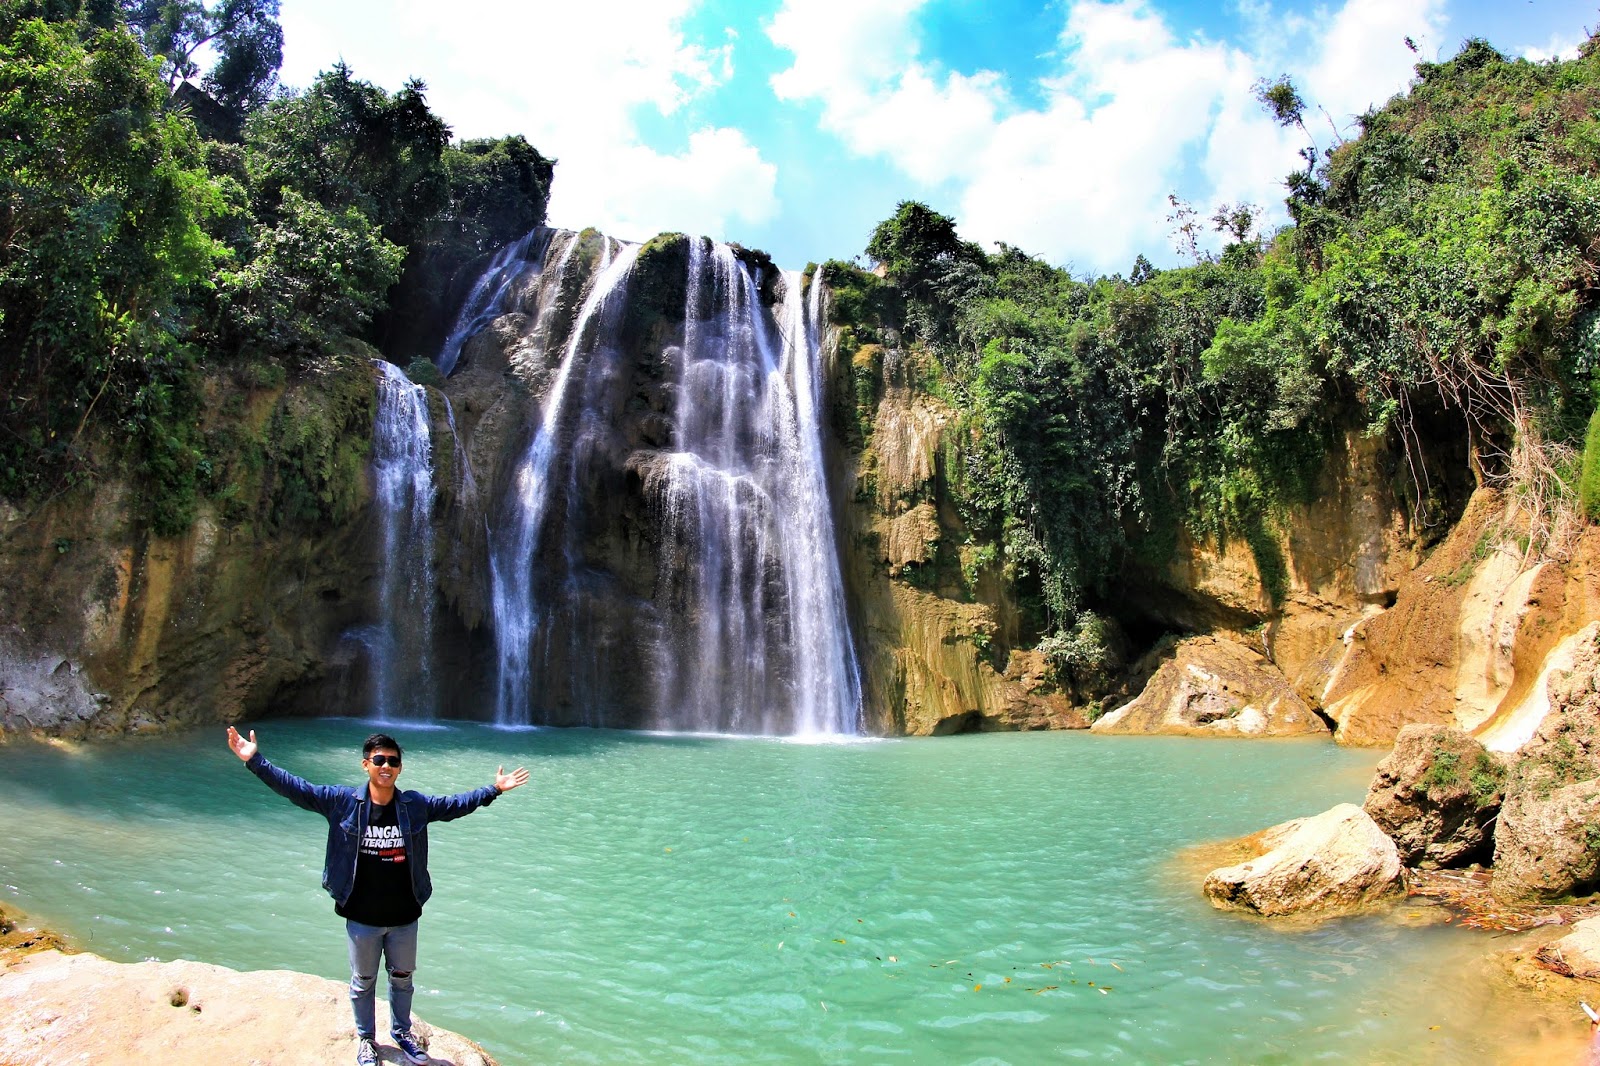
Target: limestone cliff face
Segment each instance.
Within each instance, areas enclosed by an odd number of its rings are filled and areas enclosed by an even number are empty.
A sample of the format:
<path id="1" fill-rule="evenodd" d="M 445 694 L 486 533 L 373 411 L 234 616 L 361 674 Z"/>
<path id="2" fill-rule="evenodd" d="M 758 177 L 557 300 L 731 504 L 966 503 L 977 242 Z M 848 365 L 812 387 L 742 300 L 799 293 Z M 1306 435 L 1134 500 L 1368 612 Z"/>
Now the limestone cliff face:
<path id="1" fill-rule="evenodd" d="M 141 526 L 136 489 L 118 479 L 66 493 L 29 512 L 0 506 L 0 728 L 75 737 L 168 729 L 266 714 L 344 714 L 360 709 L 359 672 L 348 669 L 358 652 L 345 635 L 350 624 L 369 617 L 373 565 L 364 473 L 355 465 L 338 521 L 310 526 L 274 520 L 294 461 L 311 454 L 283 439 L 312 424 L 355 445 L 315 453 L 337 466 L 341 455 L 359 455 L 364 442 L 361 405 L 330 413 L 327 400 L 337 389 L 326 379 L 297 389 L 258 389 L 227 408 L 232 431 L 279 454 L 282 461 L 261 463 L 243 480 L 244 494 L 204 501 L 192 526 L 182 537 L 160 539 Z M 347 394 L 371 396 L 370 372 L 362 358 L 338 372 Z"/>
<path id="2" fill-rule="evenodd" d="M 1338 723 L 1338 739 L 1349 744 L 1390 745 L 1402 727 L 1410 723 L 1444 724 L 1477 734 L 1492 751 L 1513 751 L 1532 737 L 1549 708 L 1548 681 L 1552 673 L 1569 667 L 1582 630 L 1600 616 L 1600 531 L 1590 526 L 1574 533 L 1556 557 L 1541 561 L 1529 558 L 1513 502 L 1491 491 L 1479 492 L 1451 534 L 1417 568 L 1403 576 L 1393 606 L 1351 627 L 1322 694 L 1327 713 Z"/>
<path id="3" fill-rule="evenodd" d="M 863 447 L 855 454 L 851 473 L 855 488 L 845 515 L 846 575 L 861 633 L 866 690 L 883 732 L 937 734 L 965 731 L 1087 727 L 1089 719 L 1071 693 L 1060 688 L 1048 663 L 1021 631 L 1021 614 L 1001 567 L 976 555 L 947 496 L 941 467 L 957 418 L 946 405 L 915 386 L 918 356 L 897 347 L 864 346 L 852 355 L 853 375 L 872 386 L 873 404 L 861 404 L 857 415 L 871 417 Z"/>

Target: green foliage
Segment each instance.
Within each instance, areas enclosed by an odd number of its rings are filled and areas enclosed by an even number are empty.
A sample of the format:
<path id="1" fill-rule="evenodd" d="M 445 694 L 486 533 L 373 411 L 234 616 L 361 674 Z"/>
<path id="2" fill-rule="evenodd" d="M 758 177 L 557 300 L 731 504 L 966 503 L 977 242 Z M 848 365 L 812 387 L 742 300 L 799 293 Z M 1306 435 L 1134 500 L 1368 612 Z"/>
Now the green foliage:
<path id="1" fill-rule="evenodd" d="M 382 238 L 376 226 L 352 206 L 335 212 L 286 188 L 282 193 L 275 224 L 257 226 L 252 258 L 239 269 L 220 274 L 218 300 L 225 337 L 242 352 L 272 352 L 304 358 L 322 353 L 338 334 L 358 334 L 385 300 L 386 290 L 399 276 L 404 250 Z"/>
<path id="2" fill-rule="evenodd" d="M 1050 647 L 1071 647 L 1080 620 L 1107 603 L 1111 580 L 1129 560 L 1164 566 L 1180 529 L 1249 546 L 1269 598 L 1281 601 L 1290 583 L 1282 532 L 1286 515 L 1312 498 L 1330 446 L 1354 424 L 1405 447 L 1412 505 L 1422 526 L 1455 497 L 1436 483 L 1440 433 L 1459 432 L 1478 475 L 1512 489 L 1541 530 L 1560 526 L 1549 516 L 1574 494 L 1571 456 L 1600 396 L 1600 120 L 1600 49 L 1567 64 L 1512 61 L 1478 41 L 1446 64 L 1421 64 L 1413 91 L 1362 117 L 1363 135 L 1323 155 L 1313 142 L 1302 152 L 1307 167 L 1289 178 L 1289 211 L 1296 224 L 1269 243 L 1251 236 L 1256 214 L 1248 205 L 1220 205 L 1211 220 L 1232 241 L 1220 258 L 1165 272 L 1138 261 L 1131 276 L 1080 281 L 1009 246 L 988 256 L 960 239 L 950 218 L 909 201 L 875 229 L 866 250 L 905 300 L 898 320 L 858 275 L 831 275 L 837 324 L 859 331 L 903 326 L 932 353 L 940 392 L 962 415 L 947 435 L 943 470 L 962 519 L 977 542 L 1000 544 L 1019 582 L 1036 582 Z M 1305 129 L 1306 102 L 1287 78 L 1257 84 L 1256 98 L 1283 124 Z M 1600 500 L 1600 479 L 1591 456 L 1587 501 Z M 1175 202 L 1195 233 L 1201 213 Z"/>
<path id="3" fill-rule="evenodd" d="M 416 359 L 405 368 L 406 375 L 416 384 L 434 387 L 439 387 L 443 385 L 444 379 L 436 364 L 431 359 Z"/>
<path id="4" fill-rule="evenodd" d="M 1508 771 L 1507 767 L 1487 752 L 1478 752 L 1468 776 L 1468 784 L 1475 801 L 1481 806 L 1489 803 L 1503 792 Z"/>
<path id="5" fill-rule="evenodd" d="M 1444 749 L 1436 749 L 1433 753 L 1428 769 L 1422 776 L 1419 783 L 1428 791 L 1452 789 L 1461 782 L 1460 755 L 1456 752 Z"/>
<path id="6" fill-rule="evenodd" d="M 450 137 L 449 127 L 426 107 L 424 82 L 412 79 L 395 95 L 357 77 L 342 63 L 320 75 L 303 94 L 281 97 L 250 118 L 245 129 L 247 160 L 258 217 L 272 224 L 286 208 L 286 190 L 338 213 L 354 209 L 379 226 L 387 239 L 406 246 L 418 238 L 429 221 L 449 204 L 450 184 L 441 161 Z"/>
<path id="7" fill-rule="evenodd" d="M 168 405 L 152 398 L 180 362 L 175 304 L 191 287 L 204 285 L 219 248 L 200 224 L 219 205 L 218 190 L 200 163 L 200 147 L 191 125 L 162 110 L 166 89 L 137 44 L 126 32 L 81 23 L 7 19 L 0 25 L 0 202 L 7 238 L 0 246 L 0 349 L 7 353 L 0 376 L 0 494 L 25 496 L 92 467 L 83 431 L 91 424 L 119 426 L 123 442 L 161 437 L 145 421 L 161 417 Z"/>
<path id="8" fill-rule="evenodd" d="M 269 490 L 265 501 L 266 521 L 270 527 L 296 526 L 313 530 L 336 525 L 349 517 L 365 497 L 365 474 L 376 397 L 367 360 L 347 356 L 328 365 L 316 374 L 316 386 L 287 393 L 271 418 L 265 454 Z"/>
<path id="9" fill-rule="evenodd" d="M 284 438 L 268 448 L 235 426 L 206 424 L 203 380 L 234 380 L 242 389 L 280 388 L 289 376 L 324 373 L 349 336 L 373 336 L 406 260 L 418 285 L 440 293 L 460 265 L 542 222 L 553 165 L 519 137 L 448 147 L 450 129 L 428 109 L 420 81 L 391 94 L 357 79 L 342 65 L 318 78 L 309 90 L 268 101 L 282 50 L 277 0 L 0 0 L 0 351 L 0 496 L 32 501 L 120 466 L 136 480 L 151 530 L 163 536 L 183 532 L 203 498 L 216 499 L 229 519 L 247 520 L 257 496 L 244 481 L 270 475 L 268 517 L 275 521 L 331 520 L 356 496 L 350 472 L 363 447 L 335 441 L 328 433 L 365 432 L 358 417 L 283 413 Z M 191 85 L 169 98 L 168 85 L 198 76 L 200 55 L 217 59 L 203 81 L 210 98 Z M 243 137 L 243 144 L 203 140 L 196 119 L 211 136 Z"/>
<path id="10" fill-rule="evenodd" d="M 1591 521 L 1600 520 L 1600 407 L 1591 416 L 1585 436 L 1579 487 L 1579 494 L 1583 512 Z"/>
<path id="11" fill-rule="evenodd" d="M 447 232 L 452 240 L 466 242 L 478 255 L 489 251 L 543 224 L 555 162 L 544 157 L 520 135 L 505 138 L 468 140 L 445 150 L 441 159 L 448 187 L 449 209 L 436 222 L 432 240 L 442 240 Z"/>
<path id="12" fill-rule="evenodd" d="M 206 90 L 228 116 L 229 133 L 234 133 L 245 116 L 265 105 L 271 96 L 282 60 L 283 32 L 278 20 L 279 0 L 217 0 L 209 5 L 201 0 L 119 0 L 129 28 L 137 35 L 148 54 L 157 58 L 169 87 L 194 79 L 200 72 L 196 57 L 208 48 L 218 57 L 202 81 Z"/>

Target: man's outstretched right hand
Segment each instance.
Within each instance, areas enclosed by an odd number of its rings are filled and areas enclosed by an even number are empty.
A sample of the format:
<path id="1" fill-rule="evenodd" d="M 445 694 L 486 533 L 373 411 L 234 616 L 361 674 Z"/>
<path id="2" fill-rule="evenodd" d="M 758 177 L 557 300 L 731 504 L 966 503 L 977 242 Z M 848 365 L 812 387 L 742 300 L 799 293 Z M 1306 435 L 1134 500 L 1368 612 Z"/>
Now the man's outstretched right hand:
<path id="1" fill-rule="evenodd" d="M 257 753 L 258 747 L 255 731 L 251 730 L 247 741 L 231 724 L 227 730 L 227 736 L 229 747 L 240 760 L 247 762 Z"/>

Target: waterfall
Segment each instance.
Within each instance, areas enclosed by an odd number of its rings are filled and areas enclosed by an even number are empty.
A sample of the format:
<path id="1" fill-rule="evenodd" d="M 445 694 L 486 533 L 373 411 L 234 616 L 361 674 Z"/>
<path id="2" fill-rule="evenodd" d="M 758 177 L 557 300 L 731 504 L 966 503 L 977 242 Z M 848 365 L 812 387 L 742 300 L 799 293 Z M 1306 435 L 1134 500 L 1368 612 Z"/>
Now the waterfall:
<path id="1" fill-rule="evenodd" d="M 556 374 L 541 405 L 527 450 L 513 473 L 508 500 L 508 520 L 491 541 L 491 579 L 498 675 L 495 720 L 501 724 L 526 724 L 531 720 L 532 664 L 536 638 L 543 637 L 539 624 L 542 605 L 535 599 L 536 553 L 553 492 L 550 471 L 560 443 L 561 423 L 574 367 L 592 353 L 593 348 L 612 334 L 623 300 L 612 298 L 625 291 L 625 283 L 640 248 L 631 244 L 614 256 L 611 241 L 605 241 L 600 267 L 570 331 Z"/>
<path id="2" fill-rule="evenodd" d="M 510 288 L 525 266 L 529 250 L 536 240 L 540 242 L 540 256 L 547 249 L 554 231 L 542 228 L 533 230 L 498 250 L 472 286 L 435 361 L 442 375 L 447 376 L 453 371 L 464 343 L 504 311 Z"/>
<path id="3" fill-rule="evenodd" d="M 494 646 L 494 719 L 503 726 L 546 723 L 772 735 L 850 735 L 861 727 L 862 685 L 848 620 L 824 460 L 821 293 L 798 272 L 775 273 L 725 244 L 673 236 L 638 247 L 595 235 L 544 232 L 492 262 L 469 296 L 438 364 L 447 370 L 466 341 L 501 314 L 515 314 L 517 338 L 507 341 L 508 366 L 528 412 L 518 440 L 487 490 L 489 598 Z"/>
<path id="4" fill-rule="evenodd" d="M 401 369 L 388 361 L 374 360 L 380 372 L 372 454 L 376 506 L 381 534 L 380 621 L 370 645 L 373 659 L 374 716 L 382 721 L 433 717 L 435 703 L 432 644 L 435 594 L 434 539 L 431 518 L 435 497 L 427 390 L 411 382 Z"/>
<path id="5" fill-rule="evenodd" d="M 666 597 L 683 619 L 658 670 L 657 717 L 662 725 L 721 732 L 805 735 L 856 733 L 860 723 L 861 683 L 844 607 L 843 588 L 824 471 L 820 420 L 820 299 L 804 303 L 800 273 L 782 275 L 783 301 L 776 320 L 760 303 L 757 279 L 727 245 L 693 241 L 691 245 L 673 452 L 659 495 L 670 564 L 663 569 Z"/>

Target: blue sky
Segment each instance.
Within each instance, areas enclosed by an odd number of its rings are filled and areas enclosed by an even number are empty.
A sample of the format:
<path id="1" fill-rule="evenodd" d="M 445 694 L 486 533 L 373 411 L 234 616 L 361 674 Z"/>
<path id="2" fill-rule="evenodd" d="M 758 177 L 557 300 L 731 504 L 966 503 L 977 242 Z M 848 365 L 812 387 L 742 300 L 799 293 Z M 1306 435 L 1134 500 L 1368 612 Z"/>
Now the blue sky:
<path id="1" fill-rule="evenodd" d="M 1600 20 L 1600 0 L 1333 0 L 1322 4 L 1269 0 L 1033 0 L 463 0 L 447 5 L 416 0 L 282 0 L 286 83 L 302 86 L 341 57 L 362 77 L 393 90 L 411 76 L 428 83 L 430 103 L 461 138 L 520 133 L 558 161 L 549 221 L 638 241 L 664 230 L 683 230 L 766 249 L 783 266 L 860 255 L 873 226 L 905 199 L 919 199 L 955 217 L 964 238 L 1012 244 L 1080 274 L 1124 272 L 1141 252 L 1161 266 L 1175 263 L 1167 194 L 1175 193 L 1208 214 L 1221 203 L 1253 202 L 1281 223 L 1282 177 L 1297 165 L 1303 134 L 1276 128 L 1250 96 L 1256 79 L 1288 73 L 1319 112 L 1309 129 L 1322 148 L 1350 129 L 1351 117 L 1405 88 L 1417 59 L 1448 59 L 1467 37 L 1485 37 L 1506 53 L 1539 59 L 1570 52 Z"/>

